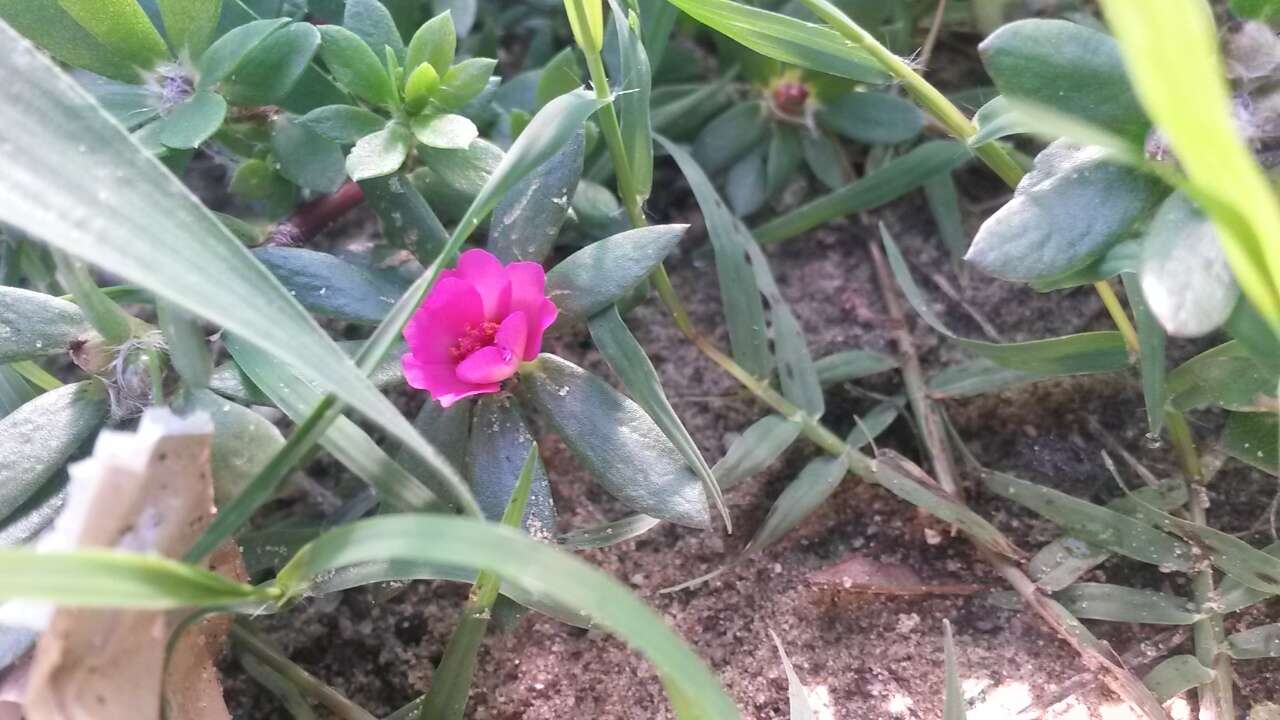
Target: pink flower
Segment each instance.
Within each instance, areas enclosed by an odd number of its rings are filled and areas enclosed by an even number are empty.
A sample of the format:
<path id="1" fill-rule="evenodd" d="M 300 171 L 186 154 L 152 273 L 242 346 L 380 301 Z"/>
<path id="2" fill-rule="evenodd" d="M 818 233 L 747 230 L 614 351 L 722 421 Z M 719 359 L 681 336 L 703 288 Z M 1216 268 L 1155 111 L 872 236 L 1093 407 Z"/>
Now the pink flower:
<path id="1" fill-rule="evenodd" d="M 456 269 L 445 271 L 403 330 L 410 352 L 401 356 L 403 370 L 409 386 L 425 390 L 445 408 L 468 396 L 498 392 L 500 383 L 513 375 L 521 362 L 534 359 L 540 351 L 544 331 L 554 322 L 559 311 L 545 295 L 545 270 L 535 262 L 514 262 L 504 267 L 494 255 L 478 248 L 461 254 Z"/>

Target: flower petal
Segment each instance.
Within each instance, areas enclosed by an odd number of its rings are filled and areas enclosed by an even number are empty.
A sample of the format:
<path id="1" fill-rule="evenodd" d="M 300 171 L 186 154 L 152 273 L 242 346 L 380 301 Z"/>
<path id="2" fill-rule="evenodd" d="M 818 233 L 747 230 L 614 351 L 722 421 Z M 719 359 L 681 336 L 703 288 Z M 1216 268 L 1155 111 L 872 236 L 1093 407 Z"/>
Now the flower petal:
<path id="1" fill-rule="evenodd" d="M 544 332 L 556 319 L 559 311 L 551 300 L 544 298 L 536 307 L 536 311 L 531 314 L 531 320 L 527 323 L 528 333 L 522 359 L 528 361 L 535 359 L 541 351 Z"/>
<path id="2" fill-rule="evenodd" d="M 465 331 L 467 326 L 476 326 L 484 322 L 484 312 L 480 295 L 469 282 L 456 277 L 442 279 L 437 282 L 422 305 L 411 318 L 404 329 L 403 334 L 413 354 L 423 363 L 445 363 L 451 359 L 449 351 Z"/>
<path id="3" fill-rule="evenodd" d="M 465 382 L 459 378 L 453 365 L 436 363 L 429 364 L 420 362 L 410 353 L 406 353 L 401 359 L 406 380 L 411 387 L 427 391 L 435 401 L 447 408 L 460 399 L 471 396 L 499 392 L 500 386 L 496 383 L 477 384 Z"/>
<path id="4" fill-rule="evenodd" d="M 506 271 L 499 260 L 489 252 L 479 249 L 471 249 L 460 256 L 457 265 L 458 275 L 476 288 L 483 302 L 485 319 L 492 321 L 499 321 L 507 314 L 510 303 L 511 288 Z"/>
<path id="5" fill-rule="evenodd" d="M 480 384 L 498 383 L 514 375 L 519 362 L 519 357 L 509 349 L 491 345 L 474 352 L 459 364 L 456 369 L 457 378 L 465 383 Z"/>
<path id="6" fill-rule="evenodd" d="M 526 347 L 528 336 L 528 324 L 527 315 L 521 311 L 515 311 L 502 321 L 494 337 L 494 345 L 508 349 L 517 357 L 522 357 Z"/>
<path id="7" fill-rule="evenodd" d="M 534 317 L 541 301 L 545 296 L 546 273 L 543 267 L 539 263 L 523 261 L 509 264 L 506 270 L 511 289 L 510 312 L 524 311 L 530 318 Z"/>

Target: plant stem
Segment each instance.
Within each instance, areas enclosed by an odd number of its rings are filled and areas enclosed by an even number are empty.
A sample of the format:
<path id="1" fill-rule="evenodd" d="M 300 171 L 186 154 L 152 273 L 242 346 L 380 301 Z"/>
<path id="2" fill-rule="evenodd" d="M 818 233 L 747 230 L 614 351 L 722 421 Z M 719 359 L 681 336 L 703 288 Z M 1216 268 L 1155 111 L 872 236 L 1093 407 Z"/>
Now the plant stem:
<path id="1" fill-rule="evenodd" d="M 363 189 L 354 181 L 348 181 L 335 192 L 322 196 L 299 207 L 290 217 L 274 226 L 268 234 L 266 242 L 270 244 L 293 246 L 305 244 L 325 229 L 364 201 Z"/>
<path id="2" fill-rule="evenodd" d="M 1195 573 L 1192 579 L 1193 599 L 1207 615 L 1193 624 L 1193 641 L 1197 660 L 1205 667 L 1214 671 L 1213 679 L 1197 688 L 1200 707 L 1200 717 L 1206 720 L 1234 720 L 1230 656 L 1221 651 L 1225 636 L 1221 614 L 1212 611 L 1215 590 L 1212 566 L 1207 566 Z M 1208 502 L 1205 473 L 1189 425 L 1181 413 L 1169 410 L 1165 419 L 1171 441 L 1191 491 L 1187 505 L 1187 513 L 1190 520 L 1197 525 L 1208 526 L 1206 512 Z"/>
<path id="3" fill-rule="evenodd" d="M 901 372 L 912 409 L 915 415 L 938 482 L 945 491 L 963 501 L 963 494 L 951 454 L 947 449 L 947 439 L 941 416 L 928 397 L 925 377 L 891 273 L 879 244 L 873 242 L 868 245 L 889 316 L 891 331 L 898 349 Z"/>
<path id="4" fill-rule="evenodd" d="M 497 600 L 502 582 L 498 574 L 483 570 L 478 576 L 465 605 L 460 623 L 452 635 L 439 665 L 430 690 L 417 709 L 417 717 L 421 720 L 462 720 L 465 710 L 479 649 L 490 621 L 492 608 Z M 511 528 L 522 528 L 533 476 L 537 465 L 538 445 L 532 442 L 500 523 Z"/>
<path id="5" fill-rule="evenodd" d="M 342 720 L 377 720 L 375 716 L 362 708 L 336 690 L 291 661 L 241 622 L 234 622 L 230 628 L 230 635 L 237 648 L 243 649 L 266 666 L 291 683 L 306 695 L 323 706 Z"/>
<path id="6" fill-rule="evenodd" d="M 956 139 L 966 141 L 977 133 L 977 129 L 968 117 L 940 91 L 911 68 L 907 63 L 884 46 L 828 0 L 801 0 L 808 8 L 842 35 L 870 55 L 905 88 L 908 93 Z M 1010 187 L 1016 187 L 1025 173 L 1015 160 L 994 141 L 973 148 L 974 153 Z M 1114 323 L 1121 333 L 1130 352 L 1138 353 L 1137 333 L 1111 287 L 1104 280 L 1093 284 Z"/>
<path id="7" fill-rule="evenodd" d="M 637 228 L 647 225 L 626 154 L 620 125 L 612 102 L 602 106 L 597 112 L 602 133 L 615 170 L 619 193 L 632 225 Z M 589 75 L 597 97 L 602 100 L 607 100 L 610 96 L 609 80 L 600 54 L 582 47 L 586 59 Z"/>

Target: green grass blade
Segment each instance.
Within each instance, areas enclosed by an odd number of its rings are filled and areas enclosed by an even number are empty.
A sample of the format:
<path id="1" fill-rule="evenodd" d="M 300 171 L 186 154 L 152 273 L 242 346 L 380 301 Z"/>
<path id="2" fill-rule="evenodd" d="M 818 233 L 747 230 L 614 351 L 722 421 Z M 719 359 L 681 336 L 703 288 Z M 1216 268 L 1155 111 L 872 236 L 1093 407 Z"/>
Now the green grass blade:
<path id="1" fill-rule="evenodd" d="M 355 423 L 344 417 L 337 417 L 320 438 L 320 444 L 356 475 L 376 489 L 381 497 L 398 509 L 423 511 L 436 503 L 436 494 L 392 459 Z M 224 335 L 224 343 L 235 361 L 281 410 L 296 422 L 303 422 L 323 399 L 323 393 L 300 379 L 265 353 L 234 335 Z M 444 496 L 458 498 L 470 492 L 466 486 L 455 487 L 450 485 L 447 477 L 433 476 L 424 479 Z"/>
<path id="2" fill-rule="evenodd" d="M 1130 361 L 1121 333 L 1115 331 L 1090 332 L 1048 339 L 1014 343 L 995 343 L 962 338 L 951 332 L 927 304 L 923 292 L 915 282 L 900 249 L 885 227 L 881 226 L 881 232 L 888 260 L 898 285 L 916 313 L 936 331 L 972 351 L 1004 367 L 1042 376 L 1110 372 L 1127 369 Z"/>
<path id="3" fill-rule="evenodd" d="M 973 156 L 961 142 L 936 140 L 924 143 L 854 182 L 781 215 L 754 229 L 753 233 L 760 244 L 770 244 L 785 241 L 831 220 L 884 205 L 923 185 L 930 179 L 949 172 L 969 160 Z"/>
<path id="4" fill-rule="evenodd" d="M 101 550 L 84 550 L 76 552 L 38 552 L 21 550 L 0 550 L 0 572 L 6 579 L 0 590 L 0 600 L 19 599 L 82 607 L 109 607 L 139 609 L 169 609 L 183 607 L 214 607 L 268 602 L 277 593 L 267 588 L 260 589 L 231 580 L 212 572 L 158 556 Z"/>
<path id="5" fill-rule="evenodd" d="M 376 560 L 415 560 L 465 566 L 495 572 L 507 582 L 576 607 L 642 653 L 707 718 L 731 720 L 740 714 L 709 668 L 649 609 L 618 581 L 574 557 L 511 529 L 456 517 L 411 515 L 391 515 L 359 522 L 331 531 L 306 547 L 280 573 L 277 586 L 288 595 L 311 577 L 345 566 Z"/>
<path id="6" fill-rule="evenodd" d="M 693 18 L 756 52 L 788 64 L 867 83 L 886 83 L 890 78 L 867 53 L 849 44 L 837 33 L 827 28 L 780 14 L 726 0 L 669 0 L 677 7 Z"/>
<path id="7" fill-rule="evenodd" d="M 951 623 L 944 618 L 943 622 L 944 632 L 944 697 L 943 720 L 965 720 L 966 716 L 965 707 L 965 701 L 961 684 Z"/>

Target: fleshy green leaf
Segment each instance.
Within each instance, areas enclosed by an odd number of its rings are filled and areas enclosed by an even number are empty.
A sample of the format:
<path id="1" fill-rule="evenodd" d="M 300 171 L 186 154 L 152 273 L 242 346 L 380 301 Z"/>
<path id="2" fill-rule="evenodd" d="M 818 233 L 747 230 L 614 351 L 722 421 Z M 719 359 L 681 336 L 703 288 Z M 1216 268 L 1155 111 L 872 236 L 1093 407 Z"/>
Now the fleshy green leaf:
<path id="1" fill-rule="evenodd" d="M 1152 120 L 1165 135 L 1195 193 L 1195 199 L 1213 220 L 1240 288 L 1276 331 L 1280 326 L 1280 245 L 1273 240 L 1280 235 L 1280 206 L 1270 182 L 1240 137 L 1232 99 L 1219 51 L 1219 39 L 1209 7 L 1201 0 L 1171 0 L 1161 3 L 1160 12 L 1150 13 L 1142 5 L 1122 0 L 1104 0 L 1100 3 L 1109 26 L 1117 39 L 1137 94 Z"/>
<path id="2" fill-rule="evenodd" d="M 584 321 L 616 302 L 645 278 L 677 245 L 687 229 L 688 225 L 656 225 L 626 231 L 587 246 L 555 266 L 547 275 L 546 293 L 564 316 Z"/>
<path id="3" fill-rule="evenodd" d="M 158 0 L 158 5 L 168 43 L 176 55 L 195 58 L 201 56 L 213 38 L 221 12 L 222 0 Z"/>
<path id="4" fill-rule="evenodd" d="M 505 157 L 505 153 L 495 145 L 484 139 L 477 139 L 466 150 L 444 150 L 422 146 L 418 148 L 418 155 L 423 165 L 412 173 L 414 182 L 430 206 L 448 223 L 461 218 Z"/>
<path id="5" fill-rule="evenodd" d="M 366 109 L 348 105 L 332 105 L 318 108 L 297 119 L 297 123 L 332 141 L 345 145 L 353 144 L 363 137 L 377 132 L 388 123 L 384 118 Z"/>
<path id="6" fill-rule="evenodd" d="M 1163 202 L 1148 227 L 1142 242 L 1140 274 L 1142 292 L 1152 312 L 1169 334 L 1178 337 L 1198 337 L 1213 331 L 1225 322 L 1235 307 L 1240 294 L 1213 224 L 1182 193 L 1174 193 Z M 1195 272 L 1187 272 L 1188 267 L 1196 268 Z"/>
<path id="7" fill-rule="evenodd" d="M 573 453 L 603 487 L 629 507 L 640 512 L 686 526 L 708 529 L 710 522 L 706 497 L 701 483 L 678 451 L 641 407 L 616 391 L 601 379 L 554 355 L 544 354 L 521 367 L 519 391 L 547 417 Z"/>
<path id="8" fill-rule="evenodd" d="M 346 179 L 345 160 L 342 150 L 336 142 L 326 138 L 291 117 L 280 115 L 272 121 L 271 148 L 281 175 L 300 187 L 322 193 L 330 193 L 336 191 Z"/>
<path id="9" fill-rule="evenodd" d="M 127 83 L 138 83 L 142 80 L 138 69 L 124 56 L 118 54 L 88 31 L 56 0 L 0 0 L 0 17 L 17 31 L 59 60 L 67 64 Z"/>
<path id="10" fill-rule="evenodd" d="M 400 170 L 412 147 L 414 138 L 412 132 L 400 123 L 392 122 L 380 131 L 364 137 L 357 142 L 348 155 L 346 161 L 346 170 L 351 179 L 358 181 L 392 174 Z"/>
<path id="11" fill-rule="evenodd" d="M 437 114 L 435 115 L 421 115 L 413 119 L 411 124 L 413 132 L 419 142 L 430 147 L 445 149 L 465 149 L 480 135 L 474 123 L 464 116 L 453 114 Z"/>
<path id="12" fill-rule="evenodd" d="M 791 181 L 804 158 L 801 135 L 796 129 L 779 124 L 775 124 L 772 129 L 765 164 L 765 194 L 767 198 L 775 198 Z"/>
<path id="13" fill-rule="evenodd" d="M 441 79 L 434 67 L 428 63 L 423 63 L 411 72 L 405 82 L 404 94 L 406 110 L 410 113 L 419 113 L 425 108 L 435 91 L 439 86 Z"/>
<path id="14" fill-rule="evenodd" d="M 76 304 L 39 292 L 0 285 L 0 364 L 44 356 L 66 354 L 74 341 L 91 332 L 92 328 L 82 310 Z"/>
<path id="15" fill-rule="evenodd" d="M 702 129 L 694 143 L 693 155 L 707 174 L 715 175 L 724 170 L 763 140 L 768 130 L 760 103 L 752 101 L 744 101 L 735 105 L 713 120 Z"/>
<path id="16" fill-rule="evenodd" d="M 890 78 L 872 58 L 829 28 L 809 23 L 784 15 L 726 0 L 671 0 L 672 4 L 702 23 L 722 33 L 754 51 L 785 63 L 868 83 L 885 83 Z"/>
<path id="17" fill-rule="evenodd" d="M 501 520 L 520 478 L 522 467 L 534 446 L 533 437 L 525 423 L 519 405 L 513 397 L 502 395 L 486 395 L 477 399 L 471 418 L 471 430 L 465 446 L 467 469 L 473 491 L 486 516 L 493 521 Z M 540 459 L 535 454 L 529 483 L 527 506 L 515 526 L 522 527 L 531 537 L 548 541 L 555 536 L 556 514 L 547 474 Z"/>
<path id="18" fill-rule="evenodd" d="M 314 26 L 307 23 L 294 23 L 268 34 L 237 62 L 229 62 L 221 88 L 227 99 L 236 105 L 266 105 L 284 101 L 306 72 L 320 44 L 320 34 Z"/>
<path id="19" fill-rule="evenodd" d="M 196 390 L 185 397 L 183 407 L 184 412 L 202 411 L 208 413 L 213 423 L 213 436 L 210 461 L 216 502 L 223 505 L 239 494 L 266 465 L 284 444 L 284 439 L 275 425 L 261 415 L 241 405 L 218 396 L 207 390 Z"/>
<path id="20" fill-rule="evenodd" d="M 766 191 L 767 174 L 766 163 L 767 148 L 761 147 L 739 158 L 730 167 L 725 180 L 725 198 L 735 214 L 740 217 L 746 217 L 760 209 L 767 200 Z"/>
<path id="21" fill-rule="evenodd" d="M 163 39 L 136 0 L 58 0 L 59 4 L 84 28 L 117 56 L 142 69 L 150 69 L 170 56 Z"/>
<path id="22" fill-rule="evenodd" d="M 640 405 L 676 448 L 702 481 L 707 495 L 717 507 L 725 522 L 727 532 L 732 532 L 732 521 L 715 477 L 693 438 L 686 429 L 668 400 L 656 370 L 647 356 L 643 348 L 630 332 L 617 309 L 614 305 L 590 317 L 589 326 L 592 339 L 601 354 L 634 400 Z"/>
<path id="23" fill-rule="evenodd" d="M 470 58 L 451 67 L 443 76 L 433 98 L 443 109 L 456 112 L 478 95 L 487 85 L 496 65 L 496 60 L 485 58 Z"/>
<path id="24" fill-rule="evenodd" d="M 227 111 L 227 102 L 219 95 L 208 90 L 197 93 L 184 103 L 174 108 L 171 113 L 157 121 L 159 141 L 170 148 L 181 149 L 196 148 L 215 133 L 220 128 Z"/>
<path id="25" fill-rule="evenodd" d="M 575 46 L 568 46 L 552 57 L 539 72 L 534 97 L 538 107 L 560 95 L 578 88 L 582 86 L 583 71 L 578 60 L 578 52 Z"/>
<path id="26" fill-rule="evenodd" d="M 324 39 L 319 52 L 338 83 L 353 94 L 372 104 L 391 108 L 397 101 L 398 93 L 377 55 L 359 36 L 343 27 L 327 25 L 320 28 L 320 35 Z"/>
<path id="27" fill-rule="evenodd" d="M 106 417 L 108 404 L 104 385 L 95 380 L 62 386 L 38 396 L 0 420 L 0 520 L 6 518 L 61 468 L 78 448 L 99 429 Z"/>
<path id="28" fill-rule="evenodd" d="M 208 89 L 235 71 L 244 60 L 272 34 L 290 22 L 284 18 L 251 21 L 231 30 L 217 39 L 201 56 L 196 65 L 198 72 L 197 89 L 202 90 Z"/>
<path id="29" fill-rule="evenodd" d="M 444 12 L 430 19 L 416 31 L 408 47 L 405 59 L 405 71 L 410 74 L 422 63 L 428 63 L 433 67 L 439 77 L 443 77 L 452 65 L 456 47 L 456 32 L 451 14 Z"/>
<path id="30" fill-rule="evenodd" d="M 1092 147 L 1078 147 L 1062 140 L 1049 146 L 1037 156 L 1034 167 L 1018 185 L 1013 199 L 988 219 L 978 231 L 965 259 L 986 273 L 1009 280 L 1028 281 L 1059 275 L 1082 267 L 1116 244 L 1163 196 L 1165 189 L 1161 183 L 1131 168 L 1110 163 L 1105 150 Z"/>
<path id="31" fill-rule="evenodd" d="M 985 67 L 1002 95 L 1039 103 L 1105 128 L 1138 145 L 1142 143 L 1150 124 L 1130 85 L 1116 41 L 1106 34 L 1073 22 L 1055 19 L 1029 19 L 1005 25 L 982 42 L 979 49 Z"/>
<path id="32" fill-rule="evenodd" d="M 712 468 L 722 490 L 727 490 L 768 467 L 792 445 L 801 432 L 801 424 L 778 415 L 768 415 L 746 428 L 738 438 L 731 443 L 725 454 Z"/>
<path id="33" fill-rule="evenodd" d="M 985 104 L 975 113 L 972 120 L 978 131 L 965 142 L 972 148 L 1013 135 L 1033 133 L 1037 130 L 1034 122 L 1019 113 L 1017 108 L 1006 96 L 997 96 Z"/>
<path id="34" fill-rule="evenodd" d="M 366 202 L 378 216 L 384 237 L 393 244 L 409 249 L 424 266 L 430 263 L 443 248 L 448 238 L 448 232 L 409 178 L 400 173 L 367 179 L 360 183 Z"/>
<path id="35" fill-rule="evenodd" d="M 67 495 L 65 477 L 64 473 L 48 481 L 10 514 L 8 518 L 0 519 L 0 548 L 11 547 L 31 542 L 55 520 L 65 505 Z M 0 629 L 0 667 L 7 667 L 4 649 L 4 631 Z"/>
<path id="36" fill-rule="evenodd" d="M 923 127 L 924 117 L 920 110 L 911 102 L 886 93 L 869 91 L 845 93 L 829 100 L 818 114 L 822 123 L 851 140 L 871 144 L 894 144 L 908 141 L 918 135 Z"/>
<path id="37" fill-rule="evenodd" d="M 389 47 L 399 59 L 403 59 L 405 52 L 405 46 L 395 21 L 385 5 L 378 0 L 346 0 L 342 22 L 344 28 L 352 32 L 363 40 L 378 57 L 382 57 L 385 48 Z"/>
<path id="38" fill-rule="evenodd" d="M 584 133 L 570 139 L 562 149 L 531 172 L 525 179 L 510 189 L 494 209 L 489 224 L 487 248 L 504 262 L 523 261 L 543 262 L 555 245 L 569 210 L 569 199 L 575 192 L 582 174 L 585 145 Z"/>
<path id="39" fill-rule="evenodd" d="M 274 246 L 259 248 L 253 252 L 259 262 L 263 263 L 302 305 L 313 313 L 355 322 L 375 324 L 383 319 L 403 289 L 355 265 L 327 253 L 300 248 Z"/>

